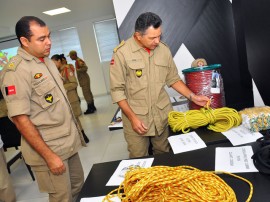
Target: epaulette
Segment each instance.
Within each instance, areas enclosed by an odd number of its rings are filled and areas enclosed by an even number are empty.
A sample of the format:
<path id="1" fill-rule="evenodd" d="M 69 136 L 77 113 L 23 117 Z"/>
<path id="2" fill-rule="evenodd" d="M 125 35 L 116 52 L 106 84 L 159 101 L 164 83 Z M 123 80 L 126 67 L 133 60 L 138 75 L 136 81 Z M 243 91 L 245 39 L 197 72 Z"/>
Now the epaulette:
<path id="1" fill-rule="evenodd" d="M 116 47 L 115 47 L 113 51 L 114 53 L 121 47 L 125 44 L 125 41 L 123 39 L 120 44 Z"/>
<path id="2" fill-rule="evenodd" d="M 4 69 L 5 67 L 6 71 L 16 71 L 17 67 L 22 60 L 22 57 L 18 55 L 17 55 L 13 57 L 9 60 L 9 62 L 5 65 Z"/>

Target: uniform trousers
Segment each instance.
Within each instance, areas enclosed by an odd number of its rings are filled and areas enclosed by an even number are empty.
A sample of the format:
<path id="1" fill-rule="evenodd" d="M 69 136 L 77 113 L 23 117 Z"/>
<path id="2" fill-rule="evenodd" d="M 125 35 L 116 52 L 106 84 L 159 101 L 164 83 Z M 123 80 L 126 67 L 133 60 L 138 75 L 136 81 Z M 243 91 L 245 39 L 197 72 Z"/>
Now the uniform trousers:
<path id="1" fill-rule="evenodd" d="M 124 131 L 125 138 L 128 144 L 129 157 L 131 158 L 135 158 L 139 157 L 148 156 L 148 150 L 150 142 L 149 142 L 150 140 L 153 146 L 153 154 L 159 154 L 167 152 L 169 152 L 170 148 L 170 146 L 168 140 L 169 130 L 168 128 L 164 130 L 164 132 L 160 135 L 159 136 L 157 130 L 155 130 L 155 136 L 143 136 L 136 133 L 135 131 L 131 132 L 125 132 L 125 128 Z"/>
<path id="2" fill-rule="evenodd" d="M 83 95 L 87 103 L 88 104 L 92 104 L 94 102 L 93 98 L 93 94 L 92 94 L 90 86 L 90 81 L 89 83 L 81 86 Z"/>
<path id="3" fill-rule="evenodd" d="M 49 202 L 70 202 L 75 201 L 83 185 L 84 181 L 84 175 L 82 165 L 78 153 L 77 153 L 70 158 L 63 161 L 66 167 L 66 172 L 61 175 L 53 175 L 47 166 L 32 166 L 32 169 L 35 173 L 40 192 L 45 192 L 49 194 Z"/>
<path id="4" fill-rule="evenodd" d="M 7 170 L 7 167 L 6 160 L 3 148 L 0 148 L 0 202 L 14 202 L 16 201 L 16 197 L 11 180 L 11 179 Z"/>

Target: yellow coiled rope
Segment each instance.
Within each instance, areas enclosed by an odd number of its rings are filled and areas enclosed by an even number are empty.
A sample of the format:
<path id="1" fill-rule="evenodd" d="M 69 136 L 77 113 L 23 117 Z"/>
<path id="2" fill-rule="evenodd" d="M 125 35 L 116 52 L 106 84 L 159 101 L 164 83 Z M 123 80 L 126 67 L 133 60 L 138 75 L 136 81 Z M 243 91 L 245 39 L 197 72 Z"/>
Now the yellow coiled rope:
<path id="1" fill-rule="evenodd" d="M 176 132 L 181 131 L 184 133 L 186 133 L 190 131 L 190 129 L 195 129 L 199 127 L 208 125 L 207 128 L 216 132 L 222 132 L 226 131 L 235 126 L 236 126 L 240 125 L 242 121 L 241 117 L 237 111 L 235 109 L 231 108 L 224 107 L 222 108 L 215 109 L 207 108 L 209 109 L 203 108 L 199 110 L 190 110 L 186 112 L 183 112 L 171 111 L 168 116 L 168 123 L 170 126 L 173 132 Z"/>
<path id="2" fill-rule="evenodd" d="M 228 202 L 237 202 L 236 196 L 232 188 L 223 180 L 215 174 L 215 171 L 202 171 L 196 168 L 189 166 L 179 166 L 175 167 L 163 166 L 155 166 L 148 168 L 132 168 L 126 173 L 124 181 L 119 187 L 108 194 L 103 200 L 103 202 L 111 202 L 111 198 L 118 196 L 122 202 L 176 202 L 180 201 L 207 202 L 217 201 Z M 250 193 L 246 201 L 250 202 L 253 192 L 253 186 L 251 182 L 239 176 L 225 172 L 217 172 L 227 174 L 242 180 L 248 183 L 250 187 Z"/>

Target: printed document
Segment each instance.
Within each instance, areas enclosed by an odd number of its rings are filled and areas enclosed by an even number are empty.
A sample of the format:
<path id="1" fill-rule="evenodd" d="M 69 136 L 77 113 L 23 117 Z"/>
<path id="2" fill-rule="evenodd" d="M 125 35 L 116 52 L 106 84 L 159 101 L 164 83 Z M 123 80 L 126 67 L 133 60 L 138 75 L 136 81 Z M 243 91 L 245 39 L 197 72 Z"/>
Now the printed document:
<path id="1" fill-rule="evenodd" d="M 263 136 L 261 133 L 257 132 L 252 132 L 248 129 L 241 125 L 237 127 L 235 127 L 225 132 L 222 132 L 222 134 L 226 136 L 234 146 L 245 144 L 249 143 L 254 142 L 259 138 Z"/>
<path id="2" fill-rule="evenodd" d="M 198 136 L 196 132 L 192 132 L 188 133 L 179 135 L 171 136 L 168 139 L 174 153 L 175 154 L 181 153 L 185 152 L 199 149 L 207 147 L 203 140 Z"/>
<path id="3" fill-rule="evenodd" d="M 256 172 L 258 172 L 258 171 L 255 167 L 251 158 L 252 154 L 253 156 L 253 151 L 251 146 L 243 146 L 241 147 L 217 147 L 216 149 L 215 164 L 215 170 L 218 171 L 225 171 L 233 173 Z"/>
<path id="4" fill-rule="evenodd" d="M 106 185 L 107 186 L 119 186 L 124 180 L 125 175 L 128 170 L 132 167 L 136 168 L 137 167 L 146 168 L 151 167 L 151 166 L 153 162 L 154 158 L 146 158 L 144 159 L 140 159 L 122 160 L 119 164 L 119 165 L 114 173 L 111 177 Z"/>

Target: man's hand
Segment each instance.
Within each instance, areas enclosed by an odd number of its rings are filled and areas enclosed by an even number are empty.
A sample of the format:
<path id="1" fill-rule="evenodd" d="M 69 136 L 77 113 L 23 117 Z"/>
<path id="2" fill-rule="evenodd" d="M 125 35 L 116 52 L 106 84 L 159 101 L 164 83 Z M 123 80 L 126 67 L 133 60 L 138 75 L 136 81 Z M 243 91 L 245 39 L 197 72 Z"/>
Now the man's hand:
<path id="1" fill-rule="evenodd" d="M 144 135 L 147 131 L 148 129 L 141 120 L 140 120 L 136 117 L 137 118 L 133 118 L 131 121 L 132 127 L 134 131 L 140 135 Z"/>
<path id="2" fill-rule="evenodd" d="M 55 175 L 59 175 L 63 174 L 66 170 L 66 168 L 61 158 L 55 154 L 52 154 L 48 159 L 47 161 L 46 161 L 49 168 L 51 172 Z"/>
<path id="3" fill-rule="evenodd" d="M 60 157 L 53 152 L 44 141 L 39 133 L 39 132 L 33 124 L 27 115 L 20 115 L 12 117 L 12 119 L 14 123 L 22 135 L 26 140 L 33 148 L 46 162 L 49 168 L 54 175 L 60 175 L 64 173 L 66 169 L 64 164 Z"/>
<path id="4" fill-rule="evenodd" d="M 200 106 L 206 106 L 207 103 L 210 99 L 208 97 L 200 95 L 192 95 L 191 100 L 191 101 Z"/>

